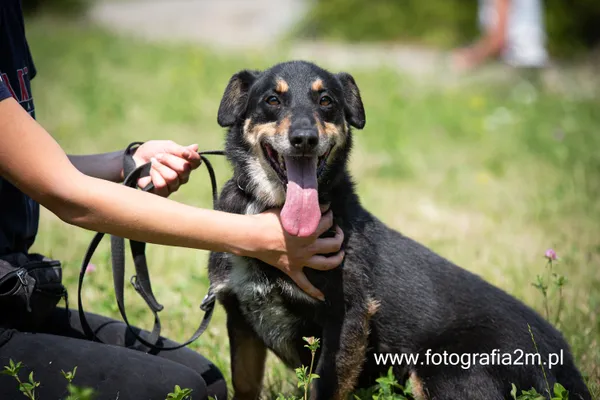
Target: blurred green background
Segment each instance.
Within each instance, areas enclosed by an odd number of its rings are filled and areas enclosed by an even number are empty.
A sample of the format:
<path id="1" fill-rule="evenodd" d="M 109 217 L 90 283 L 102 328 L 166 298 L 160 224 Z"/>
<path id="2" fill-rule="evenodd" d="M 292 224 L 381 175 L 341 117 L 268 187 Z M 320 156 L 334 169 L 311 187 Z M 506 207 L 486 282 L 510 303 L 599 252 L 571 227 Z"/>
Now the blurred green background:
<path id="1" fill-rule="evenodd" d="M 30 11 L 26 27 L 38 73 L 33 85 L 38 120 L 70 154 L 118 150 L 134 140 L 172 139 L 183 144 L 199 143 L 202 150 L 222 148 L 225 131 L 216 124 L 216 113 L 224 87 L 232 74 L 243 68 L 263 68 L 301 55 L 327 68 L 352 72 L 361 90 L 367 114 L 366 129 L 354 133 L 356 144 L 350 164 L 364 206 L 388 224 L 542 311 L 544 298 L 531 284 L 547 273 L 544 251 L 554 247 L 560 258 L 554 269 L 569 280 L 563 292 L 564 310 L 557 324 L 571 345 L 577 361 L 596 397 L 600 395 L 600 206 L 600 83 L 593 55 L 598 41 L 598 1 L 546 1 L 550 53 L 565 65 L 531 75 L 495 62 L 464 75 L 452 73 L 442 61 L 446 50 L 473 40 L 477 36 L 476 1 L 322 0 L 309 3 L 272 44 L 258 48 L 249 45 L 224 47 L 185 32 L 176 39 L 150 35 L 143 24 L 149 23 L 153 33 L 167 24 L 168 14 L 152 15 L 144 3 L 119 0 L 80 3 L 76 0 L 24 0 Z M 169 337 L 181 341 L 191 334 L 202 315 L 197 306 L 207 290 L 206 251 L 150 246 L 148 253 L 158 299 L 165 305 L 163 328 Z M 68 226 L 44 209 L 36 250 L 65 261 L 67 282 L 71 293 L 76 293 L 77 269 L 93 233 Z M 88 276 L 83 299 L 88 310 L 119 318 L 111 281 L 107 242 L 92 262 L 99 268 Z M 228 344 L 223 310 L 219 308 L 208 332 L 192 345 L 218 365 L 229 380 Z M 420 61 L 421 53 L 408 46 L 404 51 L 432 74 L 414 74 L 396 63 L 366 64 L 361 62 L 388 54 L 388 43 L 421 47 L 437 55 Z M 211 207 L 207 174 L 201 169 L 173 198 L 191 205 Z M 216 41 L 253 35 L 243 24 L 262 15 L 233 10 L 237 19 L 234 25 L 216 23 L 208 32 Z M 294 391 L 294 377 L 273 357 L 269 359 L 266 395 Z M 134 323 L 151 328 L 151 316 L 130 287 L 125 296 Z M 230 168 L 223 160 L 214 160 L 220 183 L 230 176 Z M 209 14 L 221 5 L 204 0 L 206 13 L 197 17 L 218 21 L 219 14 Z M 122 30 L 116 23 L 130 12 L 129 30 Z M 277 18 L 286 2 L 267 4 Z M 257 23 L 268 38 L 277 21 L 272 24 Z M 557 311 L 558 292 L 552 291 L 551 310 Z M 80 365 L 77 374 L 85 374 L 85 366 Z M 185 2 L 173 1 L 170 8 Z M 302 47 L 307 41 L 316 47 Z M 180 19 L 172 26 L 185 25 Z M 186 23 L 194 25 L 194 15 Z"/>
<path id="2" fill-rule="evenodd" d="M 477 31 L 477 0 L 370 0 L 315 0 L 310 2 L 310 11 L 292 32 L 300 36 L 325 38 L 348 41 L 407 41 L 447 48 L 463 45 L 472 40 Z M 593 0 L 542 0 L 544 7 L 549 50 L 555 55 L 563 57 L 581 55 L 600 46 L 600 2 Z M 27 12 L 31 13 L 52 11 L 62 13 L 80 12 L 93 4 L 93 0 L 25 0 L 24 5 Z"/>
<path id="3" fill-rule="evenodd" d="M 407 41 L 449 48 L 465 44 L 473 39 L 477 32 L 477 1 L 455 0 L 371 0 L 316 0 L 310 12 L 300 25 L 297 32 L 302 35 L 313 35 L 341 40 L 358 41 Z M 543 0 L 549 48 L 554 55 L 564 57 L 584 54 L 600 44 L 600 2 L 593 0 L 568 1 L 564 0 Z"/>

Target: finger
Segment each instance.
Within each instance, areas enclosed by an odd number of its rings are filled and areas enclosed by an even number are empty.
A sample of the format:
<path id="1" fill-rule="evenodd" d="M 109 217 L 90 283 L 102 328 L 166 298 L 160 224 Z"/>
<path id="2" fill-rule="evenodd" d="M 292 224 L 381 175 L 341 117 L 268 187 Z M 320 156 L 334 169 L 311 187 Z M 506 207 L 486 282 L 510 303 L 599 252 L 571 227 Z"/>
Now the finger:
<path id="1" fill-rule="evenodd" d="M 179 186 L 183 185 L 187 183 L 188 183 L 189 179 L 189 172 L 184 174 L 179 175 Z"/>
<path id="2" fill-rule="evenodd" d="M 334 237 L 326 238 L 320 238 L 315 241 L 309 248 L 314 254 L 322 254 L 337 253 L 340 249 L 344 239 L 343 233 L 340 227 L 336 225 L 336 232 Z"/>
<path id="3" fill-rule="evenodd" d="M 330 210 L 322 216 L 316 231 L 315 232 L 315 236 L 317 237 L 321 235 L 332 227 L 333 223 L 333 214 Z"/>
<path id="4" fill-rule="evenodd" d="M 324 297 L 321 291 L 320 291 L 314 286 L 311 283 L 302 271 L 300 271 L 290 276 L 293 281 L 306 293 L 310 296 L 315 298 L 321 301 L 324 301 Z"/>
<path id="5" fill-rule="evenodd" d="M 151 176 L 145 176 L 147 177 L 140 178 L 137 183 L 140 188 L 144 188 L 145 187 L 152 182 L 152 180 Z"/>
<path id="6" fill-rule="evenodd" d="M 190 172 L 190 163 L 184 159 L 167 153 L 161 153 L 156 156 L 157 160 L 162 164 L 166 166 L 175 171 L 179 175 Z"/>
<path id="7" fill-rule="evenodd" d="M 167 183 L 161 175 L 154 167 L 155 162 L 153 160 L 152 164 L 152 168 L 150 170 L 150 175 L 154 188 L 152 192 L 158 195 L 163 197 L 167 197 L 169 193 Z"/>
<path id="8" fill-rule="evenodd" d="M 345 256 L 345 252 L 343 250 L 332 256 L 328 257 L 320 255 L 316 255 L 311 257 L 306 263 L 306 267 L 313 269 L 324 271 L 333 269 L 339 266 L 342 262 Z"/>
<path id="9" fill-rule="evenodd" d="M 179 187 L 179 180 L 177 172 L 157 161 L 152 163 L 152 167 L 157 170 L 162 177 L 166 183 L 168 187 L 169 193 L 175 192 Z"/>
<path id="10" fill-rule="evenodd" d="M 330 205 L 330 203 L 326 203 L 328 204 L 321 204 L 320 206 L 320 210 L 322 215 L 326 213 L 329 209 Z"/>
<path id="11" fill-rule="evenodd" d="M 175 156 L 170 154 L 160 154 L 157 158 L 161 163 L 166 166 L 175 171 L 178 175 L 178 182 L 180 186 L 188 182 L 190 173 L 193 168 L 192 162 Z"/>
<path id="12" fill-rule="evenodd" d="M 171 154 L 177 157 L 182 158 L 187 160 L 190 159 L 199 159 L 199 155 L 194 151 L 189 148 L 189 146 L 183 146 L 176 143 L 172 141 L 167 141 L 163 147 L 165 153 Z"/>
<path id="13" fill-rule="evenodd" d="M 191 166 L 192 169 L 196 169 L 201 163 L 201 159 L 199 154 L 198 153 L 198 146 L 197 144 L 193 144 L 185 147 L 190 150 L 190 151 L 188 155 L 186 156 L 186 160 L 190 162 Z"/>

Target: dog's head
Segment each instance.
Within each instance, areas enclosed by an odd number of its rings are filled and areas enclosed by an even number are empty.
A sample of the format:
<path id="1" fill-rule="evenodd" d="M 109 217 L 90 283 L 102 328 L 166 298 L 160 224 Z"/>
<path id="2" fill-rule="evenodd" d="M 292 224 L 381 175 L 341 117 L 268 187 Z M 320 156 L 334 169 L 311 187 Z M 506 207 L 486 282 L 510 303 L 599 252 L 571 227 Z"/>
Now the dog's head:
<path id="1" fill-rule="evenodd" d="M 221 126 L 230 128 L 227 140 L 227 152 L 234 165 L 236 178 L 245 181 L 244 190 L 250 191 L 266 207 L 283 207 L 281 214 L 284 229 L 292 235 L 309 236 L 315 232 L 320 218 L 319 201 L 319 188 L 321 188 L 321 201 L 331 200 L 324 197 L 325 189 L 343 174 L 351 143 L 350 126 L 362 129 L 365 124 L 365 113 L 358 88 L 352 76 L 346 73 L 333 74 L 309 62 L 293 61 L 277 65 L 263 72 L 244 70 L 237 73 L 231 78 L 223 96 L 218 113 L 218 122 Z"/>

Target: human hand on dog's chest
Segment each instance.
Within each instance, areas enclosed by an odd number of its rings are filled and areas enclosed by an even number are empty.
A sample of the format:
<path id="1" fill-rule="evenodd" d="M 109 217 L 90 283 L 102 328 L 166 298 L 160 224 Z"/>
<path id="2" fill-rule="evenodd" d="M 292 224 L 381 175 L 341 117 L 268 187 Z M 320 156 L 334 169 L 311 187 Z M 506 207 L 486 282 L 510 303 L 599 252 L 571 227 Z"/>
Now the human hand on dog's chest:
<path id="1" fill-rule="evenodd" d="M 306 267 L 322 271 L 330 270 L 339 266 L 344 257 L 344 252 L 340 248 L 344 238 L 343 233 L 339 227 L 333 225 L 333 215 L 330 210 L 323 214 L 314 235 L 307 237 L 292 236 L 282 228 L 279 210 L 270 210 L 255 216 L 263 226 L 258 230 L 266 235 L 266 245 L 250 254 L 251 257 L 257 258 L 279 269 L 286 274 L 305 292 L 309 295 L 320 300 L 324 300 L 324 296 L 306 277 L 302 268 Z M 328 206 L 321 206 L 321 211 L 327 210 Z M 327 233 L 333 231 L 333 235 Z"/>

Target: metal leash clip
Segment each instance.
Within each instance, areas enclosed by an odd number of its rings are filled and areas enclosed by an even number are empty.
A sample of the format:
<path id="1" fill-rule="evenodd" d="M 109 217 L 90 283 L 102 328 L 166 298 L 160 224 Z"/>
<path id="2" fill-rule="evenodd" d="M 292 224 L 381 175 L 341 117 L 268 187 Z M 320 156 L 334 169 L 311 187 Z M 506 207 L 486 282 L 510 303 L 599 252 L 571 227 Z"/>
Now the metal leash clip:
<path id="1" fill-rule="evenodd" d="M 213 307 L 216 299 L 216 297 L 212 289 L 212 287 L 210 287 L 208 292 L 203 299 L 200 305 L 200 309 L 205 312 L 209 310 L 209 309 Z"/>

